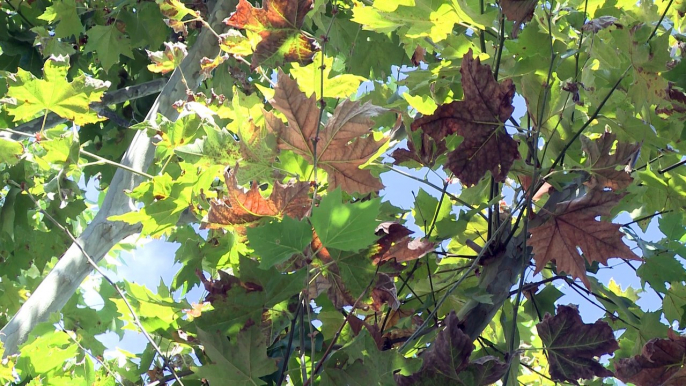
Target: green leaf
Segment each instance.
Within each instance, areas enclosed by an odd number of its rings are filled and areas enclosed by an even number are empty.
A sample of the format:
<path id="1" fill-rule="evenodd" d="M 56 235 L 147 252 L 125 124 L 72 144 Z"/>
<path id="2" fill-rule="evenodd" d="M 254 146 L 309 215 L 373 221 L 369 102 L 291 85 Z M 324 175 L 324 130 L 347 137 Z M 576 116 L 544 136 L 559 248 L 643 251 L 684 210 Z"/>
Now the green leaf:
<path id="1" fill-rule="evenodd" d="M 29 72 L 19 69 L 15 75 L 7 78 L 9 86 L 7 96 L 13 99 L 4 106 L 14 117 L 15 122 L 28 120 L 35 117 L 38 113 L 46 114 L 48 110 L 79 125 L 97 122 L 103 119 L 98 117 L 96 113 L 90 110 L 89 103 L 99 101 L 105 89 L 109 87 L 109 82 L 104 82 L 82 75 L 74 78 L 72 82 L 67 82 L 66 78 L 69 67 L 69 57 L 51 57 L 45 62 L 43 79 L 38 79 Z"/>
<path id="2" fill-rule="evenodd" d="M 14 165 L 20 161 L 20 158 L 24 151 L 23 145 L 19 142 L 10 139 L 0 138 L 0 162 L 5 163 L 10 166 Z"/>
<path id="3" fill-rule="evenodd" d="M 169 29 L 162 19 L 159 8 L 151 2 L 141 2 L 136 5 L 134 13 L 128 8 L 119 14 L 119 18 L 125 23 L 127 34 L 135 38 L 132 42 L 132 48 L 145 47 L 154 50 L 160 47 L 167 37 L 169 33 Z"/>
<path id="4" fill-rule="evenodd" d="M 269 375 L 277 370 L 276 360 L 267 356 L 267 348 L 264 336 L 258 327 L 254 326 L 242 332 L 232 341 L 222 334 L 206 332 L 198 327 L 198 337 L 203 345 L 205 354 L 212 360 L 213 364 L 193 368 L 194 373 L 200 377 L 207 379 L 211 384 L 252 385 L 262 385 L 267 384 L 259 378 Z"/>
<path id="5" fill-rule="evenodd" d="M 108 26 L 96 25 L 87 31 L 88 41 L 84 49 L 85 52 L 96 52 L 103 68 L 107 71 L 115 64 L 119 62 L 120 55 L 124 55 L 130 58 L 134 58 L 129 37 L 125 35 L 116 27 L 116 22 Z"/>
<path id="6" fill-rule="evenodd" d="M 295 254 L 302 254 L 304 249 L 312 240 L 312 232 L 311 227 L 306 220 L 299 221 L 286 216 L 279 222 L 274 222 L 253 228 L 247 229 L 247 235 L 251 246 L 260 257 L 260 268 L 267 269 L 284 262 Z"/>
<path id="7" fill-rule="evenodd" d="M 339 74 L 331 77 L 331 73 L 334 68 L 334 59 L 327 56 L 324 57 L 323 65 L 325 66 L 324 70 L 321 69 L 322 63 L 321 52 L 317 52 L 313 58 L 313 62 L 305 66 L 295 63 L 290 72 L 291 76 L 298 82 L 299 89 L 308 96 L 314 93 L 320 100 L 322 85 L 322 74 L 324 79 L 323 86 L 323 97 L 328 98 L 343 98 L 348 97 L 357 92 L 361 82 L 367 80 L 363 77 L 350 74 Z"/>
<path id="8" fill-rule="evenodd" d="M 443 239 L 451 236 L 456 233 L 457 227 L 452 214 L 452 205 L 448 198 L 443 198 L 439 205 L 439 200 L 432 196 L 421 188 L 415 198 L 413 213 L 415 224 L 429 237 L 439 239 Z"/>
<path id="9" fill-rule="evenodd" d="M 22 354 L 17 361 L 16 367 L 20 375 L 24 377 L 35 376 L 41 376 L 49 378 L 51 373 L 59 371 L 67 360 L 75 356 L 80 349 L 73 342 L 65 332 L 57 331 L 51 322 L 45 322 L 34 328 L 27 342 L 20 349 Z"/>
<path id="10" fill-rule="evenodd" d="M 380 205 L 380 198 L 352 204 L 348 203 L 342 203 L 342 193 L 339 187 L 325 196 L 321 201 L 318 207 L 314 208 L 311 218 L 311 222 L 324 247 L 347 251 L 357 251 L 368 247 L 376 241 L 375 229 L 377 225 L 376 217 L 379 213 Z"/>
<path id="11" fill-rule="evenodd" d="M 382 385 L 393 386 L 397 385 L 393 376 L 399 369 L 401 374 L 410 374 L 418 370 L 421 363 L 419 360 L 405 358 L 395 350 L 379 351 L 374 340 L 365 329 L 352 341 L 339 350 L 335 352 L 325 364 L 321 377 L 321 386 L 328 385 L 334 386 L 341 385 Z"/>
<path id="12" fill-rule="evenodd" d="M 663 307 L 665 318 L 671 323 L 678 322 L 681 327 L 686 326 L 686 312 L 684 308 L 686 305 L 686 286 L 679 282 L 672 282 L 671 286 L 663 300 Z"/>
<path id="13" fill-rule="evenodd" d="M 60 38 L 67 38 L 73 36 L 79 37 L 80 33 L 83 32 L 83 26 L 77 11 L 76 0 L 60 0 L 52 3 L 38 19 L 47 21 L 51 23 L 58 23 L 54 30 L 55 37 Z"/>
<path id="14" fill-rule="evenodd" d="M 681 262 L 676 259 L 672 254 L 664 253 L 644 257 L 646 262 L 638 268 L 636 273 L 641 279 L 642 284 L 648 283 L 657 291 L 664 293 L 668 292 L 665 283 L 678 282 L 682 280 L 686 275 L 686 270 Z"/>

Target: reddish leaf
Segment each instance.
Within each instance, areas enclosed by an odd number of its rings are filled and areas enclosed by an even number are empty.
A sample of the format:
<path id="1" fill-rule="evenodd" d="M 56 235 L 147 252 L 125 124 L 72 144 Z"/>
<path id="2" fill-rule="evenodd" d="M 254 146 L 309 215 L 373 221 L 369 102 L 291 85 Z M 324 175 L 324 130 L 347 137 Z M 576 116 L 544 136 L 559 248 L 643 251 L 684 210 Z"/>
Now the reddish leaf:
<path id="1" fill-rule="evenodd" d="M 601 188 L 606 187 L 616 191 L 623 189 L 630 185 L 633 179 L 625 168 L 640 148 L 640 144 L 632 144 L 617 142 L 615 150 L 612 150 L 616 135 L 609 132 L 605 132 L 602 137 L 596 140 L 591 140 L 586 137 L 581 137 L 582 147 L 588 158 L 587 163 L 592 174 L 591 180 L 588 184 L 592 187 L 599 185 Z M 617 166 L 623 166 L 622 170 L 617 170 Z"/>
<path id="2" fill-rule="evenodd" d="M 544 223 L 537 227 L 531 229 L 532 236 L 529 243 L 533 248 L 534 258 L 536 262 L 536 273 L 540 272 L 548 262 L 554 260 L 559 271 L 563 271 L 575 278 L 580 278 L 589 289 L 590 283 L 587 278 L 585 260 L 590 264 L 596 261 L 606 265 L 609 258 L 614 257 L 619 257 L 632 260 L 642 260 L 622 242 L 623 233 L 619 232 L 620 225 L 608 222 L 595 220 L 597 216 L 607 216 L 614 205 L 621 199 L 623 195 L 597 190 L 592 190 L 585 195 L 572 201 L 567 201 L 557 204 L 555 211 Z M 583 251 L 583 256 L 578 252 L 577 247 Z"/>
<path id="3" fill-rule="evenodd" d="M 209 228 L 217 228 L 221 225 L 240 225 L 252 223 L 265 216 L 278 217 L 286 215 L 292 218 L 300 219 L 309 211 L 311 203 L 309 196 L 310 185 L 306 182 L 291 182 L 285 185 L 275 181 L 274 188 L 268 200 L 262 197 L 258 184 L 254 182 L 251 189 L 246 192 L 237 183 L 235 174 L 238 166 L 225 172 L 224 176 L 228 191 L 226 197 L 222 200 L 213 200 L 204 227 Z"/>
<path id="4" fill-rule="evenodd" d="M 489 385 L 500 379 L 507 370 L 508 365 L 489 355 L 472 362 L 468 360 L 474 348 L 472 341 L 460 328 L 460 323 L 453 310 L 444 320 L 445 328 L 439 332 L 433 344 L 422 355 L 423 362 L 420 371 L 409 376 L 395 375 L 398 386 L 423 385 L 448 385 L 446 384 L 469 386 Z"/>
<path id="5" fill-rule="evenodd" d="M 686 369 L 685 365 L 686 351 L 686 337 L 680 336 L 669 330 L 668 339 L 653 339 L 647 342 L 643 347 L 641 355 L 637 355 L 632 358 L 620 359 L 615 365 L 616 377 L 624 382 L 630 382 L 638 386 L 678 386 L 686 384 Z"/>
<path id="6" fill-rule="evenodd" d="M 578 379 L 591 379 L 595 377 L 602 377 L 613 376 L 612 372 L 602 366 L 595 358 L 607 354 L 611 354 L 620 347 L 614 337 L 613 330 L 606 322 L 598 321 L 593 324 L 584 324 L 576 307 L 560 305 L 557 309 L 557 313 L 554 317 L 547 313 L 543 320 L 535 326 L 548 354 L 549 370 L 551 378 L 556 381 L 565 381 L 577 384 Z"/>
<path id="7" fill-rule="evenodd" d="M 370 159 L 387 140 L 375 141 L 370 130 L 374 123 L 369 119 L 384 110 L 367 103 L 363 104 L 346 100 L 339 104 L 324 128 L 321 129 L 317 139 L 317 129 L 320 125 L 319 112 L 314 95 L 308 97 L 298 89 L 298 83 L 280 71 L 274 98 L 268 102 L 287 117 L 288 126 L 271 113 L 265 113 L 268 128 L 277 135 L 280 149 L 292 150 L 312 162 L 314 158 L 314 141 L 317 141 L 316 155 L 318 160 L 318 165 L 328 172 L 329 191 L 339 187 L 349 193 L 357 192 L 362 194 L 374 192 L 383 188 L 382 183 L 367 170 L 358 168 Z"/>
<path id="8" fill-rule="evenodd" d="M 236 10 L 224 23 L 235 28 L 248 30 L 259 34 L 261 38 L 254 51 L 251 66 L 253 70 L 264 62 L 272 61 L 275 66 L 281 62 L 281 55 L 286 62 L 297 62 L 304 65 L 311 63 L 318 46 L 315 40 L 307 36 L 300 30 L 306 14 L 311 10 L 313 0 L 264 0 L 262 8 L 255 8 L 246 0 L 240 0 Z"/>
<path id="9" fill-rule="evenodd" d="M 516 87 L 510 79 L 499 84 L 494 78 L 490 66 L 481 64 L 479 59 L 474 59 L 471 49 L 463 58 L 461 70 L 464 99 L 439 106 L 433 115 L 423 117 L 414 121 L 411 126 L 412 131 L 422 128 L 425 136 L 429 136 L 438 144 L 450 135 L 460 135 L 465 139 L 456 149 L 448 154 L 448 161 L 445 166 L 449 169 L 466 185 L 473 186 L 490 170 L 496 181 L 503 182 L 514 160 L 519 158 L 517 144 L 504 129 L 503 123 L 508 120 L 514 109 L 512 102 Z M 422 153 L 428 153 L 430 148 L 423 149 Z"/>

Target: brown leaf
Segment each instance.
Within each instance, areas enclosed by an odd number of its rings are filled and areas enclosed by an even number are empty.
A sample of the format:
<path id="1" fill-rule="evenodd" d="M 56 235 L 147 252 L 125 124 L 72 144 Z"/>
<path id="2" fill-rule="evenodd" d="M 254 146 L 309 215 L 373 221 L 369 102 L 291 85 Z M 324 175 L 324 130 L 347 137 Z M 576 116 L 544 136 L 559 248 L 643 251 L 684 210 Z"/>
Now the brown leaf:
<path id="1" fill-rule="evenodd" d="M 377 243 L 378 249 L 372 257 L 373 263 L 377 265 L 389 261 L 393 260 L 398 263 L 419 259 L 435 249 L 435 243 L 427 242 L 418 238 L 414 239 L 409 236 L 412 232 L 402 225 L 394 222 L 383 222 L 376 229 L 376 234 L 381 236 Z"/>
<path id="2" fill-rule="evenodd" d="M 407 386 L 419 384 L 432 384 L 445 385 L 449 384 L 474 386 L 489 385 L 500 379 L 507 370 L 508 365 L 489 355 L 472 362 L 468 360 L 474 348 L 472 341 L 460 328 L 460 323 L 453 310 L 443 321 L 446 327 L 439 332 L 434 342 L 422 355 L 423 362 L 420 371 L 409 376 L 395 375 L 395 381 L 400 386 Z M 464 381 L 469 380 L 470 384 Z M 476 379 L 477 383 L 473 383 Z"/>
<path id="3" fill-rule="evenodd" d="M 515 93 L 515 87 L 511 79 L 499 83 L 495 81 L 490 66 L 481 64 L 479 59 L 474 59 L 471 49 L 463 58 L 461 70 L 464 99 L 439 106 L 433 115 L 421 117 L 413 122 L 410 128 L 414 131 L 422 127 L 425 136 L 429 136 L 437 143 L 443 142 L 448 135 L 458 135 L 464 138 L 463 142 L 453 151 L 448 154 L 448 161 L 445 166 L 453 172 L 465 185 L 470 186 L 477 184 L 489 170 L 497 182 L 504 181 L 514 160 L 519 158 L 517 144 L 504 129 L 503 123 L 508 120 L 514 110 L 512 100 Z M 427 152 L 428 148 L 421 151 Z"/>
<path id="4" fill-rule="evenodd" d="M 500 3 L 503 13 L 507 19 L 514 22 L 513 31 L 513 37 L 517 38 L 517 33 L 522 25 L 532 19 L 538 0 L 501 0 Z"/>
<path id="5" fill-rule="evenodd" d="M 316 139 L 319 123 L 319 109 L 314 95 L 308 97 L 298 89 L 297 82 L 280 71 L 274 99 L 269 101 L 271 105 L 286 116 L 288 125 L 284 124 L 278 117 L 270 113 L 265 114 L 268 129 L 277 134 L 279 149 L 292 150 L 312 163 L 314 158 L 314 141 L 317 141 L 317 152 L 318 165 L 328 172 L 329 191 L 339 187 L 346 192 L 366 194 L 380 190 L 384 186 L 368 171 L 358 168 L 370 159 L 388 139 L 378 141 L 374 139 L 370 130 L 373 124 L 370 118 L 384 110 L 368 103 L 362 104 L 347 99 L 340 103 L 327 123 L 325 127 L 321 129 Z"/>
<path id="6" fill-rule="evenodd" d="M 595 358 L 607 354 L 611 354 L 620 347 L 614 337 L 613 330 L 606 322 L 598 321 L 593 324 L 584 324 L 577 309 L 573 307 L 560 305 L 557 309 L 557 313 L 554 317 L 547 313 L 543 320 L 535 326 L 548 354 L 549 372 L 552 379 L 556 381 L 565 381 L 577 384 L 578 379 L 591 379 L 595 377 L 602 377 L 613 376 L 613 373 L 601 365 Z"/>
<path id="7" fill-rule="evenodd" d="M 633 179 L 625 169 L 617 170 L 618 166 L 626 167 L 636 153 L 640 148 L 640 144 L 630 144 L 617 141 L 616 148 L 613 152 L 612 148 L 616 138 L 615 134 L 606 131 L 598 140 L 591 140 L 583 135 L 581 138 L 582 148 L 588 157 L 587 164 L 590 167 L 592 175 L 590 183 L 591 188 L 597 186 L 609 188 L 615 191 L 621 190 L 630 185 Z"/>
<path id="8" fill-rule="evenodd" d="M 619 232 L 620 225 L 604 221 L 596 221 L 596 216 L 608 216 L 612 208 L 623 196 L 598 190 L 592 190 L 585 195 L 579 198 L 557 204 L 555 211 L 543 224 L 531 229 L 532 236 L 529 243 L 533 248 L 534 258 L 536 262 L 536 273 L 540 272 L 548 262 L 554 260 L 559 271 L 563 271 L 575 278 L 580 278 L 587 288 L 591 287 L 586 275 L 585 260 L 590 263 L 597 261 L 606 265 L 609 258 L 614 257 L 619 257 L 631 260 L 642 260 L 622 242 L 623 233 Z M 577 246 L 584 253 L 583 257 L 577 250 Z"/>
<path id="9" fill-rule="evenodd" d="M 397 297 L 397 289 L 393 280 L 391 277 L 383 273 L 378 273 L 377 281 L 371 291 L 372 303 L 372 308 L 376 311 L 380 311 L 381 307 L 384 303 L 388 304 L 392 310 L 398 309 L 400 305 L 400 302 Z"/>
<path id="10" fill-rule="evenodd" d="M 306 14 L 311 10 L 313 0 L 264 0 L 262 8 L 255 8 L 246 0 L 240 0 L 236 10 L 231 16 L 224 21 L 227 25 L 236 28 L 249 30 L 259 34 L 261 38 L 255 49 L 251 63 L 251 68 L 254 69 L 264 62 L 282 53 L 284 61 L 297 62 L 303 65 L 309 64 L 318 48 L 316 41 L 302 33 L 301 28 Z"/>
<path id="11" fill-rule="evenodd" d="M 207 223 L 203 224 L 205 228 L 218 228 L 222 225 L 241 225 L 253 223 L 263 217 L 280 217 L 286 215 L 293 218 L 300 219 L 310 210 L 311 202 L 309 196 L 310 184 L 306 182 L 290 182 L 285 185 L 275 181 L 272 193 L 268 199 L 262 197 L 258 184 L 253 182 L 251 189 L 246 192 L 237 183 L 235 174 L 238 166 L 224 172 L 224 176 L 227 187 L 227 195 L 221 200 L 214 200 L 210 202 L 210 209 L 207 216 Z"/>
<path id="12" fill-rule="evenodd" d="M 624 382 L 629 382 L 639 386 L 680 386 L 686 384 L 686 369 L 685 365 L 686 349 L 686 337 L 679 336 L 670 329 L 668 339 L 652 339 L 643 346 L 642 353 L 631 358 L 621 359 L 615 363 L 616 377 Z"/>
<path id="13" fill-rule="evenodd" d="M 426 49 L 421 46 L 422 45 L 417 45 L 417 46 L 412 56 L 411 61 L 414 66 L 419 66 L 420 63 L 425 61 Z"/>

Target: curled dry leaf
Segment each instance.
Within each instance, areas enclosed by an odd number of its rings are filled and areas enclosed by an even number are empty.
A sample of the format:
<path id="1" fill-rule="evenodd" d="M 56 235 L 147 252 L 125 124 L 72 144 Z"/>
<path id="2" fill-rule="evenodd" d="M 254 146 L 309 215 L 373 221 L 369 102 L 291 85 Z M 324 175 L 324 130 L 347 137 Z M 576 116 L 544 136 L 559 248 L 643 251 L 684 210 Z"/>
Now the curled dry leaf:
<path id="1" fill-rule="evenodd" d="M 489 170 L 498 182 L 504 181 L 510 168 L 519 155 L 517 144 L 505 130 L 504 124 L 510 117 L 514 109 L 512 102 L 515 92 L 515 87 L 511 79 L 498 83 L 494 78 L 490 66 L 481 64 L 478 58 L 474 59 L 471 49 L 463 58 L 461 70 L 464 99 L 439 106 L 433 115 L 422 117 L 414 121 L 411 126 L 412 132 L 422 128 L 424 137 L 422 145 L 434 146 L 431 142 L 438 144 L 444 142 L 448 136 L 459 135 L 465 139 L 454 151 L 448 152 L 448 161 L 444 166 L 451 171 L 467 186 L 476 185 Z M 433 150 L 419 149 L 421 154 L 431 154 Z"/>
<path id="2" fill-rule="evenodd" d="M 455 385 L 472 386 L 489 385 L 498 381 L 508 369 L 507 364 L 491 356 L 485 356 L 470 362 L 469 358 L 474 348 L 472 341 L 460 328 L 460 323 L 453 310 L 444 320 L 445 328 L 439 332 L 434 342 L 422 355 L 423 362 L 420 371 L 409 376 L 395 375 L 398 386 L 423 385 Z"/>
<path id="3" fill-rule="evenodd" d="M 275 181 L 272 193 L 268 199 L 262 197 L 258 184 L 253 182 L 251 189 L 246 192 L 237 184 L 236 177 L 237 166 L 232 169 L 225 171 L 224 176 L 227 187 L 227 195 L 221 200 L 214 200 L 210 202 L 210 209 L 207 216 L 207 221 L 203 224 L 203 228 L 219 228 L 224 225 L 248 225 L 264 217 L 280 217 L 286 215 L 292 218 L 300 219 L 309 211 L 311 202 L 309 195 L 310 185 L 306 182 L 290 182 L 285 185 Z"/>
<path id="4" fill-rule="evenodd" d="M 536 264 L 536 273 L 540 272 L 547 263 L 554 260 L 559 271 L 563 271 L 575 278 L 580 278 L 587 288 L 590 288 L 590 283 L 586 275 L 586 260 L 589 264 L 595 261 L 607 265 L 608 258 L 617 257 L 632 260 L 641 260 L 622 240 L 623 234 L 619 231 L 620 225 L 605 221 L 597 221 L 596 217 L 609 215 L 611 210 L 623 196 L 615 193 L 596 190 L 592 190 L 585 195 L 579 198 L 557 204 L 555 211 L 544 223 L 530 230 L 532 236 L 529 243 L 532 247 Z M 581 249 L 583 256 L 578 252 L 577 248 Z"/>
<path id="5" fill-rule="evenodd" d="M 584 324 L 576 307 L 560 305 L 557 309 L 556 316 L 546 314 L 543 320 L 535 326 L 548 354 L 549 370 L 550 375 L 553 380 L 570 382 L 577 385 L 577 379 L 591 379 L 595 377 L 604 377 L 613 376 L 612 372 L 601 365 L 595 358 L 607 354 L 611 354 L 619 348 L 619 343 L 615 340 L 612 328 L 606 322 L 598 321 L 592 324 Z"/>
<path id="6" fill-rule="evenodd" d="M 284 61 L 291 62 L 297 62 L 304 65 L 311 63 L 318 46 L 314 39 L 304 34 L 301 30 L 305 16 L 312 8 L 313 0 L 265 0 L 260 8 L 255 8 L 246 0 L 239 0 L 236 10 L 225 22 L 229 27 L 248 30 L 259 34 L 261 41 L 256 45 L 251 62 L 251 68 L 253 69 L 266 62 L 274 62 L 268 64 L 279 64 L 282 55 Z"/>
<path id="7" fill-rule="evenodd" d="M 613 152 L 613 147 L 616 137 L 615 133 L 605 132 L 602 137 L 595 140 L 591 140 L 587 137 L 583 136 L 581 138 L 582 148 L 587 155 L 587 165 L 590 167 L 591 179 L 587 184 L 592 187 L 609 188 L 615 191 L 621 190 L 630 185 L 633 179 L 626 170 L 626 168 L 640 148 L 640 144 L 630 144 L 621 142 L 617 142 L 616 147 Z M 616 169 L 621 166 L 621 170 Z"/>
<path id="8" fill-rule="evenodd" d="M 397 310 L 401 304 L 397 296 L 397 289 L 392 278 L 386 274 L 380 272 L 378 275 L 377 281 L 371 291 L 372 303 L 372 308 L 376 311 L 380 311 L 381 307 L 384 303 L 388 304 L 392 310 Z"/>
<path id="9" fill-rule="evenodd" d="M 667 339 L 652 339 L 643 346 L 641 355 L 637 355 L 632 358 L 621 359 L 615 363 L 616 377 L 624 382 L 629 382 L 639 386 L 678 386 L 686 384 L 686 337 L 680 336 L 670 330 Z"/>
<path id="10" fill-rule="evenodd" d="M 435 243 L 423 241 L 422 239 L 408 237 L 412 232 L 402 225 L 395 222 L 383 222 L 376 229 L 376 234 L 381 236 L 377 243 L 378 248 L 372 258 L 374 264 L 379 264 L 393 260 L 398 263 L 419 259 L 435 249 Z"/>
<path id="11" fill-rule="evenodd" d="M 338 187 L 347 192 L 364 194 L 374 192 L 383 188 L 381 182 L 368 171 L 358 168 L 371 158 L 388 139 L 375 140 L 370 129 L 373 124 L 370 117 L 377 115 L 385 110 L 367 103 L 363 104 L 346 100 L 338 105 L 325 127 L 320 130 L 317 138 L 317 129 L 320 125 L 319 112 L 315 96 L 308 97 L 299 90 L 297 82 L 291 79 L 283 72 L 279 72 L 274 98 L 268 102 L 287 117 L 288 126 L 272 113 L 264 113 L 268 129 L 275 133 L 278 139 L 279 149 L 291 150 L 305 158 L 310 162 L 314 161 L 315 149 L 314 142 L 317 141 L 316 154 L 318 165 L 328 173 L 329 192 Z"/>
<path id="12" fill-rule="evenodd" d="M 597 18 L 591 20 L 584 24 L 583 29 L 585 31 L 591 31 L 596 33 L 603 29 L 607 28 L 615 24 L 619 29 L 623 28 L 622 24 L 617 23 L 618 19 L 615 17 L 605 15 L 607 16 L 601 16 Z"/>

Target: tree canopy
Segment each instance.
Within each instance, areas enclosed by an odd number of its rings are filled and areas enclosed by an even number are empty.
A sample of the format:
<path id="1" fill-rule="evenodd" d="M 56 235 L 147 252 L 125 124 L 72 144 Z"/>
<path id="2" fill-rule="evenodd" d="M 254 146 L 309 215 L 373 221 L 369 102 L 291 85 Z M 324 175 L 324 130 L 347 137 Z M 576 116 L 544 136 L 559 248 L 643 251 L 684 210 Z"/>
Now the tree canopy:
<path id="1" fill-rule="evenodd" d="M 4 0 L 0 9 L 0 348 L 0 383 L 7 385 L 465 385 L 599 385 L 674 386 L 686 384 L 686 214 L 686 4 L 681 1 L 565 0 L 207 0 Z M 155 289 L 111 276 L 121 255 L 146 237 L 177 244 L 178 271 Z M 135 353 L 107 348 L 97 337 L 129 330 L 139 333 L 147 348 Z M 574 305 L 560 301 L 569 292 L 602 311 L 599 320 L 590 320 Z M 598 272 L 630 266 L 630 277 L 602 280 Z M 391 179 L 411 193 L 408 200 L 392 199 Z M 202 302 L 194 302 L 185 295 L 197 286 L 205 290 Z M 654 299 L 652 306 L 639 305 L 641 297 Z"/>

